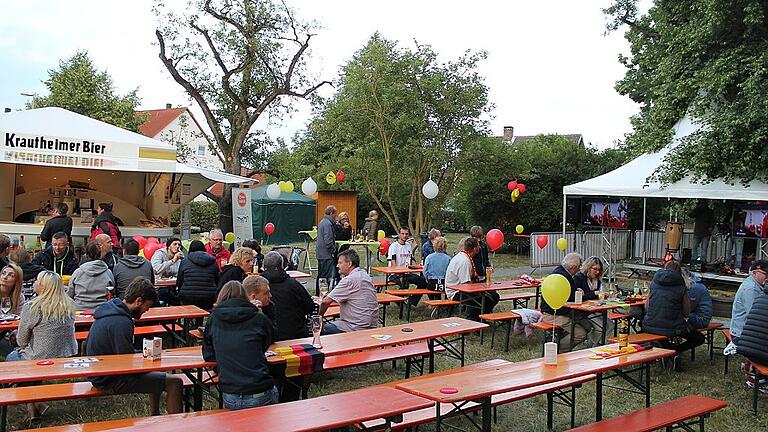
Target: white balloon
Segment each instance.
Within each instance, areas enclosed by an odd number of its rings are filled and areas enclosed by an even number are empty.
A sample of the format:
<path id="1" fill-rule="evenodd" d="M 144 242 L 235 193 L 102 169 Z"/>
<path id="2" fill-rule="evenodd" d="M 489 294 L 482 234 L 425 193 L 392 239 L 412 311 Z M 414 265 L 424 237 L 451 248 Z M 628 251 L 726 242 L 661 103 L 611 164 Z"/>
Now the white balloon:
<path id="1" fill-rule="evenodd" d="M 311 176 L 304 181 L 303 182 L 301 186 L 302 190 L 303 193 L 308 196 L 313 195 L 317 190 L 317 184 L 313 179 Z"/>
<path id="2" fill-rule="evenodd" d="M 268 186 L 266 192 L 268 198 L 272 199 L 276 199 L 280 196 L 281 192 L 281 191 L 278 184 L 274 183 Z"/>
<path id="3" fill-rule="evenodd" d="M 438 194 L 439 190 L 438 186 L 435 182 L 430 179 L 423 185 L 422 190 L 423 195 L 428 199 L 434 199 Z"/>

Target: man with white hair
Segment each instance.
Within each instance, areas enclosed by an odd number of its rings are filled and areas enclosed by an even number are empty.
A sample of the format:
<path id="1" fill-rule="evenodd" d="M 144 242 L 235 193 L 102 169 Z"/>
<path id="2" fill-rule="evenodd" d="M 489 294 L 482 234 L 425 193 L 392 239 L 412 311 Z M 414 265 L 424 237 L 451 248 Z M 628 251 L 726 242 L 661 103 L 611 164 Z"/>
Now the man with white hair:
<path id="1" fill-rule="evenodd" d="M 223 246 L 224 236 L 223 232 L 219 229 L 212 229 L 209 234 L 209 240 L 205 247 L 207 253 L 214 257 L 220 269 L 226 264 L 228 263 L 231 256 L 231 252 Z"/>
<path id="2" fill-rule="evenodd" d="M 565 308 L 561 308 L 555 311 L 548 305 L 545 299 L 541 304 L 541 310 L 544 315 L 544 322 L 557 324 L 562 330 L 562 337 L 559 345 L 562 352 L 568 350 L 584 341 L 592 326 L 586 315 L 576 314 L 573 329 L 573 347 L 571 344 L 570 332 L 572 323 L 570 310 Z M 568 301 L 573 302 L 575 299 L 575 294 L 577 287 L 572 277 L 579 271 L 582 264 L 582 258 L 580 254 L 573 252 L 566 255 L 563 259 L 561 265 L 555 268 L 552 273 L 564 276 L 568 281 L 570 285 L 570 295 Z"/>

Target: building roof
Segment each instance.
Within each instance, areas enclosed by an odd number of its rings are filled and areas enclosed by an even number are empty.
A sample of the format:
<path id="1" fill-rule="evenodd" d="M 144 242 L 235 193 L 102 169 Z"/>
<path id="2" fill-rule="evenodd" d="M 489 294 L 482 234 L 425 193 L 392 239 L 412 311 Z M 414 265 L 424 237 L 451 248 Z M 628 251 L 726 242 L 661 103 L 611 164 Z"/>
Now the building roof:
<path id="1" fill-rule="evenodd" d="M 583 145 L 584 143 L 582 134 L 555 134 L 564 137 L 564 138 L 577 144 Z M 531 136 L 514 136 L 510 142 L 512 144 L 518 144 L 523 142 L 528 141 L 536 137 L 537 135 Z"/>

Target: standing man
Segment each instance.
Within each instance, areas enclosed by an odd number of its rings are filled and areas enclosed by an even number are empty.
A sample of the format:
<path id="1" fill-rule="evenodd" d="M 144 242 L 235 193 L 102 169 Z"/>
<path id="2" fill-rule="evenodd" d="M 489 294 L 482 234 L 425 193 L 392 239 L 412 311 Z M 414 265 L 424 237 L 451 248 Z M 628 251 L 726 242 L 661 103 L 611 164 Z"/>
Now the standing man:
<path id="1" fill-rule="evenodd" d="M 379 318 L 379 307 L 373 282 L 367 272 L 359 267 L 360 261 L 358 254 L 352 248 L 339 253 L 338 264 L 339 272 L 343 277 L 336 287 L 321 300 L 319 315 L 322 316 L 333 302 L 339 303 L 340 312 L 339 318 L 323 326 L 322 334 L 333 334 L 349 332 L 377 327 Z"/>
<path id="2" fill-rule="evenodd" d="M 46 223 L 39 236 L 41 241 L 49 244 L 51 242 L 53 234 L 59 232 L 63 232 L 68 235 L 68 240 L 71 240 L 73 221 L 67 214 L 69 209 L 67 203 L 60 202 L 54 207 L 52 216 Z"/>
<path id="3" fill-rule="evenodd" d="M 692 258 L 706 262 L 708 247 L 713 226 L 715 225 L 715 216 L 713 210 L 708 207 L 708 203 L 706 199 L 699 199 L 697 206 L 687 215 L 695 219 L 694 228 L 694 237 L 692 249 Z"/>
<path id="4" fill-rule="evenodd" d="M 394 266 L 408 266 L 415 262 L 413 256 L 411 244 L 407 242 L 410 237 L 410 230 L 406 227 L 401 227 L 398 233 L 398 237 L 396 242 L 390 245 L 388 252 L 388 260 L 392 261 Z M 415 284 L 420 289 L 428 289 L 428 284 L 425 278 L 419 273 L 406 273 L 402 275 L 403 287 L 407 288 L 409 284 Z M 413 307 L 418 304 L 421 296 L 409 296 L 409 301 Z"/>
<path id="5" fill-rule="evenodd" d="M 566 351 L 572 349 L 570 336 L 571 324 L 570 311 L 562 307 L 556 311 L 551 308 L 545 300 L 541 304 L 541 310 L 544 315 L 544 321 L 548 323 L 552 323 L 560 327 L 563 331 L 563 335 L 560 341 L 559 345 L 562 351 Z M 560 265 L 553 270 L 552 274 L 558 274 L 563 276 L 568 280 L 570 287 L 570 295 L 568 301 L 572 303 L 575 299 L 575 293 L 578 288 L 573 280 L 573 276 L 580 270 L 582 263 L 582 258 L 580 254 L 574 252 L 565 255 Z M 581 315 L 575 314 L 575 321 L 573 339 L 573 347 L 584 341 L 592 326 L 586 315 Z"/>
<path id="6" fill-rule="evenodd" d="M 113 246 L 114 248 L 113 240 L 110 235 L 104 234 L 98 234 L 95 239 L 98 245 L 100 253 L 100 259 L 106 263 L 110 271 L 114 271 L 114 266 L 118 263 L 118 258 L 113 252 Z"/>
<path id="7" fill-rule="evenodd" d="M 316 255 L 318 262 L 318 274 L 316 284 L 316 295 L 319 295 L 319 280 L 322 278 L 327 279 L 331 285 L 331 282 L 335 278 L 334 264 L 336 224 L 337 207 L 330 205 L 325 208 L 323 219 L 319 222 L 317 230 L 316 251 Z"/>
<path id="8" fill-rule="evenodd" d="M 67 234 L 60 232 L 56 232 L 53 236 L 49 245 L 34 257 L 33 262 L 43 267 L 47 270 L 53 271 L 61 276 L 66 275 L 72 275 L 78 267 L 78 262 L 69 245 Z M 2 239 L 0 235 L 0 250 L 2 250 Z"/>
<path id="9" fill-rule="evenodd" d="M 147 279 L 139 276 L 128 287 L 123 300 L 116 298 L 99 306 L 94 313 L 94 322 L 90 329 L 86 345 L 86 356 L 97 356 L 134 353 L 134 319 L 140 318 L 158 298 L 154 285 Z M 149 395 L 151 415 L 159 415 L 160 396 L 164 390 L 167 394 L 167 410 L 169 414 L 182 412 L 182 379 L 162 372 L 146 372 L 148 373 L 89 377 L 89 381 L 98 389 L 110 394 L 126 394 L 141 393 Z"/>
<path id="10" fill-rule="evenodd" d="M 223 247 L 223 243 L 224 237 L 223 232 L 219 229 L 214 229 L 210 231 L 209 240 L 205 247 L 207 253 L 215 258 L 220 270 L 228 263 L 231 255 L 231 253 L 228 249 Z"/>

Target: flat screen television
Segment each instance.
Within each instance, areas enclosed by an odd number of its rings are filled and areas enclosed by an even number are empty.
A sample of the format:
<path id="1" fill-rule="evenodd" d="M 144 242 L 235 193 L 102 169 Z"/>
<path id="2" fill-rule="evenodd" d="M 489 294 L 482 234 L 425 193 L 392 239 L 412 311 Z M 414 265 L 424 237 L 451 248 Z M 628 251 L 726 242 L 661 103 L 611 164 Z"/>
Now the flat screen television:
<path id="1" fill-rule="evenodd" d="M 732 222 L 732 232 L 735 237 L 750 238 L 768 238 L 768 205 L 735 205 L 734 208 Z"/>
<path id="2" fill-rule="evenodd" d="M 599 226 L 623 229 L 627 229 L 627 203 L 626 199 L 597 198 L 582 198 L 582 224 L 592 226 Z"/>

